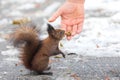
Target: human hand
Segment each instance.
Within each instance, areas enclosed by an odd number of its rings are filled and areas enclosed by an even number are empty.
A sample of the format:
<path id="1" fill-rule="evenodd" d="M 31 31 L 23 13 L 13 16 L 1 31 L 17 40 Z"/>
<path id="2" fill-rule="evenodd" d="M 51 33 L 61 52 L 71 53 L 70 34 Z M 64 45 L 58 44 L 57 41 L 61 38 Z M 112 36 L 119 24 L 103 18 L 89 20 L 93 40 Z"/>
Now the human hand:
<path id="1" fill-rule="evenodd" d="M 70 32 L 71 34 L 71 36 L 67 36 L 67 39 L 70 40 L 74 35 L 79 34 L 82 30 L 83 23 L 84 19 L 84 2 L 77 3 L 68 1 L 66 1 L 53 15 L 49 20 L 49 22 L 53 22 L 54 21 L 60 16 L 61 16 L 61 27 L 64 31 L 65 29 L 65 32 Z"/>

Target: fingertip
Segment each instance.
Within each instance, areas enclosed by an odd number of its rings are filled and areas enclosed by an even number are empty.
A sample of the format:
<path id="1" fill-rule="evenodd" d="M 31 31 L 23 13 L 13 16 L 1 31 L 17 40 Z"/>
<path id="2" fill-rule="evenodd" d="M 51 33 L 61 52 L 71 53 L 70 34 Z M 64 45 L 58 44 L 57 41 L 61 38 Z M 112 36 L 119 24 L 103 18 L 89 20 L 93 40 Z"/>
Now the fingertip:
<path id="1" fill-rule="evenodd" d="M 80 28 L 77 30 L 77 34 L 80 34 L 82 32 L 82 28 Z"/>
<path id="2" fill-rule="evenodd" d="M 77 30 L 77 25 L 74 25 L 73 28 L 72 32 L 72 36 L 74 36 L 76 34 Z"/>
<path id="3" fill-rule="evenodd" d="M 70 35 L 69 37 L 68 35 L 67 40 L 70 41 L 72 37 Z"/>
<path id="4" fill-rule="evenodd" d="M 53 22 L 53 20 L 49 19 L 48 18 L 48 22 Z"/>
<path id="5" fill-rule="evenodd" d="M 71 32 L 72 30 L 72 26 L 67 26 L 66 29 L 67 27 L 67 32 Z"/>
<path id="6" fill-rule="evenodd" d="M 51 17 L 50 17 L 48 21 L 51 22 L 55 21 L 57 17 L 53 16 Z"/>
<path id="7" fill-rule="evenodd" d="M 67 40 L 70 41 L 70 37 L 67 37 Z"/>
<path id="8" fill-rule="evenodd" d="M 55 21 L 60 15 L 61 14 L 59 10 L 55 12 L 52 16 L 53 17 L 50 17 L 48 21 L 51 22 Z"/>
<path id="9" fill-rule="evenodd" d="M 81 33 L 83 24 L 78 24 L 77 34 Z"/>
<path id="10" fill-rule="evenodd" d="M 77 34 L 80 34 L 81 31 L 77 31 Z"/>

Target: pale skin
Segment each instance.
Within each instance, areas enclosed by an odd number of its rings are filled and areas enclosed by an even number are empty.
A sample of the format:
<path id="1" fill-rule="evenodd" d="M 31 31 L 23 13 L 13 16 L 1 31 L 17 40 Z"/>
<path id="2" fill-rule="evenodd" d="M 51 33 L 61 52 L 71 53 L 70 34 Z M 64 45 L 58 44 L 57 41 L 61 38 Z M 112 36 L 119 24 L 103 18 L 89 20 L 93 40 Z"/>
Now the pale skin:
<path id="1" fill-rule="evenodd" d="M 52 15 L 48 21 L 51 22 L 55 21 L 60 15 L 61 19 L 61 29 L 65 30 L 65 32 L 71 32 L 72 35 L 71 36 L 67 36 L 68 41 L 69 40 L 74 36 L 77 34 L 79 34 L 82 30 L 83 23 L 84 19 L 84 0 L 66 0 L 64 4 Z"/>

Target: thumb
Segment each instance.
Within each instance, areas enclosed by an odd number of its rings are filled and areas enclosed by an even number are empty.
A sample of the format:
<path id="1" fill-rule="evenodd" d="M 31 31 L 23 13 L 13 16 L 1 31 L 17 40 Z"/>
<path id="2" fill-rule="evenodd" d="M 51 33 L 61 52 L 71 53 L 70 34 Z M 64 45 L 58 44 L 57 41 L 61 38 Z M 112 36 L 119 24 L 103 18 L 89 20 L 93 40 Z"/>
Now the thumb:
<path id="1" fill-rule="evenodd" d="M 51 16 L 53 17 L 50 17 L 48 21 L 51 22 L 55 21 L 61 14 L 61 12 L 62 11 L 58 10 Z"/>

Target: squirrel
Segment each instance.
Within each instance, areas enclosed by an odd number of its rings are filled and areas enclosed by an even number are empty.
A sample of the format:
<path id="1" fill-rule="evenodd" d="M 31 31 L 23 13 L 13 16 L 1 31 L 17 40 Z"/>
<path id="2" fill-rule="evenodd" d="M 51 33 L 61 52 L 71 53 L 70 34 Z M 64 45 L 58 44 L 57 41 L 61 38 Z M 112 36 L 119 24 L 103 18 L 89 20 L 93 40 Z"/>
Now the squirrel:
<path id="1" fill-rule="evenodd" d="M 30 70 L 34 71 L 40 74 L 44 73 L 45 70 L 49 70 L 50 68 L 49 66 L 48 68 L 49 61 L 49 57 L 52 56 L 60 54 L 65 58 L 65 54 L 59 50 L 58 45 L 60 40 L 64 37 L 65 33 L 65 31 L 60 29 L 54 29 L 52 25 L 48 24 L 47 33 L 48 31 L 48 37 L 46 39 L 42 40 L 39 39 L 39 30 L 35 27 L 22 26 L 18 28 L 13 32 L 12 41 L 13 45 L 18 47 L 20 50 L 20 59 L 25 67 L 26 68 Z M 23 42 L 24 44 L 24 46 L 20 46 Z"/>

